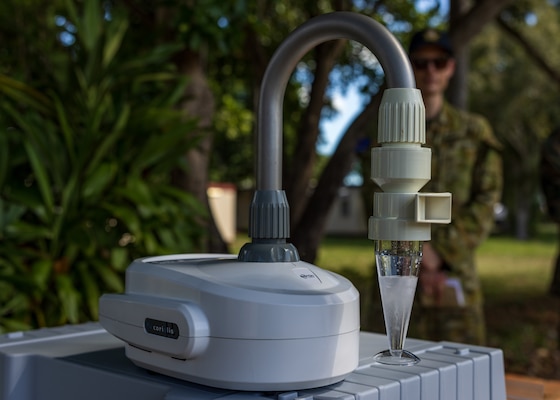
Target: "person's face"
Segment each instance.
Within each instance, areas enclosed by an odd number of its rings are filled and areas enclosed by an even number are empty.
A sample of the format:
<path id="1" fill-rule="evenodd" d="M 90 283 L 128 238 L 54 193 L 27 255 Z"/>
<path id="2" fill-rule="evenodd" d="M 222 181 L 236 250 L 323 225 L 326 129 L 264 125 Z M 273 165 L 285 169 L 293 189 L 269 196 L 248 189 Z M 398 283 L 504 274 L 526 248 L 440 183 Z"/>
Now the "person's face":
<path id="1" fill-rule="evenodd" d="M 417 86 L 421 91 L 424 96 L 443 95 L 455 70 L 455 60 L 437 46 L 426 46 L 417 50 L 409 56 L 413 67 Z"/>

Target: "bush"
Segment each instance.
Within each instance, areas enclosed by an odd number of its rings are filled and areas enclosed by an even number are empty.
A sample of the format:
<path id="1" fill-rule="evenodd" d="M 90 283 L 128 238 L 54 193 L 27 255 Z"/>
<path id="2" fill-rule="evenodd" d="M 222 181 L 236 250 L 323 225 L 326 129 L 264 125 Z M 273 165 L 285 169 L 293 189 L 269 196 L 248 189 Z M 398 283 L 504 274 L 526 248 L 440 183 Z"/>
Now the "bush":
<path id="1" fill-rule="evenodd" d="M 185 118 L 177 109 L 185 84 L 168 62 L 177 47 L 172 45 L 158 46 L 149 51 L 138 48 L 136 58 L 124 57 L 128 24 L 126 17 L 115 13 L 108 19 L 97 1 L 88 1 L 80 15 L 68 1 L 66 30 L 71 22 L 72 44 L 59 43 L 60 52 L 47 60 L 34 60 L 44 64 L 44 76 L 31 83 L 0 75 L 0 193 L 0 331 L 35 328 L 97 319 L 98 299 L 102 292 L 122 292 L 124 271 L 131 260 L 140 256 L 197 251 L 203 234 L 199 222 L 205 212 L 203 207 L 190 195 L 172 186 L 170 178 L 188 147 L 194 145 L 186 139 L 196 122 Z"/>

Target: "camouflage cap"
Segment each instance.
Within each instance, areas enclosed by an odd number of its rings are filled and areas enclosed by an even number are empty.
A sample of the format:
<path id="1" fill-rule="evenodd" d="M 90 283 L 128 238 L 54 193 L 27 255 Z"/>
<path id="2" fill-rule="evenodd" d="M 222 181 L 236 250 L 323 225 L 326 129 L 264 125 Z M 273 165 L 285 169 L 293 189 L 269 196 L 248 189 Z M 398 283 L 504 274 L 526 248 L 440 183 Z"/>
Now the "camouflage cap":
<path id="1" fill-rule="evenodd" d="M 451 42 L 447 33 L 432 28 L 428 28 L 414 34 L 410 43 L 409 50 L 409 55 L 421 48 L 429 45 L 436 46 L 440 48 L 450 56 L 453 56 L 453 50 Z"/>

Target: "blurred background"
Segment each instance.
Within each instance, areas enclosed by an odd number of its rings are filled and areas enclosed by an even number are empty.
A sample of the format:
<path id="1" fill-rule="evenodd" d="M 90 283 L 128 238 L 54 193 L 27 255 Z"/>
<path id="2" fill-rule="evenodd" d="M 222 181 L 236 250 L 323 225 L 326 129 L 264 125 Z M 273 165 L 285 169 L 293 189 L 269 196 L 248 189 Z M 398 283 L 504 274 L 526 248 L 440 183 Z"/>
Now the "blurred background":
<path id="1" fill-rule="evenodd" d="M 381 0 L 263 1 L 253 0 L 113 1 L 91 0 L 2 0 L 0 8 L 0 333 L 96 320 L 100 294 L 124 291 L 124 271 L 132 259 L 149 255 L 196 252 L 237 252 L 247 239 L 248 208 L 254 186 L 255 116 L 261 79 L 273 52 L 290 32 L 313 16 L 339 10 L 354 11 L 370 16 L 385 25 L 406 48 L 413 32 L 428 25 L 449 30 L 460 66 L 447 96 L 454 105 L 486 116 L 503 145 L 505 186 L 502 201 L 495 206 L 495 232 L 479 251 L 478 262 L 485 292 L 489 346 L 504 348 L 507 371 L 549 378 L 560 378 L 560 300 L 547 294 L 558 242 L 556 226 L 549 220 L 539 183 L 538 169 L 542 142 L 560 122 L 560 2 L 551 0 L 407 1 Z M 372 205 L 368 169 L 364 161 L 376 132 L 377 112 L 385 76 L 373 54 L 355 42 L 340 40 L 317 45 L 299 64 L 290 81 L 284 100 L 284 185 L 291 208 L 292 240 L 305 260 L 347 275 L 362 292 L 362 329 L 375 330 L 383 318 L 372 311 L 380 301 L 372 283 L 374 257 L 366 226 Z"/>

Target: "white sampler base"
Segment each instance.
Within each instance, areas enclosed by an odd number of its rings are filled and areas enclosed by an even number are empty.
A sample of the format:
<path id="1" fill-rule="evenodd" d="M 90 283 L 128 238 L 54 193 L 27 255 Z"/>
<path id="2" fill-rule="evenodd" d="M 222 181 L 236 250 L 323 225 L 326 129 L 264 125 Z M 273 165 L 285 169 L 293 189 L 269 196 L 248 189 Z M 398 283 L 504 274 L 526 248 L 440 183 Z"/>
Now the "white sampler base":
<path id="1" fill-rule="evenodd" d="M 134 365 L 124 354 L 124 343 L 105 331 L 97 322 L 86 324 L 0 335 L 0 400 L 65 400 L 69 399 L 92 400 L 154 399 L 163 400 L 193 399 L 208 400 L 248 399 L 255 400 L 450 400 L 506 400 L 504 367 L 502 350 L 445 342 L 439 343 L 407 339 L 407 348 L 422 360 L 414 366 L 388 366 L 375 363 L 371 357 L 388 346 L 386 335 L 361 332 L 360 337 L 360 360 L 358 368 L 342 382 L 323 387 L 298 391 L 274 392 L 248 392 L 220 389 L 190 383 L 147 371 Z"/>

